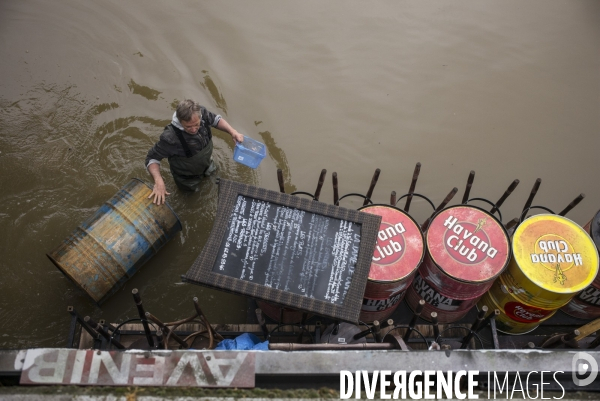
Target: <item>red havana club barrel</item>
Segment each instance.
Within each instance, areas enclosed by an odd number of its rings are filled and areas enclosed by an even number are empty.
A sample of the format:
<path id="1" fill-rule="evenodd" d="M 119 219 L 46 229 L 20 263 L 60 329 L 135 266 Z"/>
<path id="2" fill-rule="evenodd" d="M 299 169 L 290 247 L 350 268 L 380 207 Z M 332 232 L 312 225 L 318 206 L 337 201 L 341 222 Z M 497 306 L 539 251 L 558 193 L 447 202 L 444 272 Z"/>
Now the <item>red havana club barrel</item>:
<path id="1" fill-rule="evenodd" d="M 491 312 L 496 307 L 502 312 L 496 319 L 498 330 L 511 334 L 523 334 L 531 331 L 548 318 L 594 281 L 598 270 L 598 252 L 590 236 L 577 224 L 562 216 L 546 214 L 531 216 L 518 226 L 514 233 L 512 241 L 512 261 L 486 296 L 482 297 L 478 303 L 478 308 L 486 304 Z"/>
<path id="2" fill-rule="evenodd" d="M 392 206 L 384 205 L 370 205 L 360 209 L 364 212 L 378 215 L 382 217 L 377 242 L 372 260 L 359 319 L 365 322 L 380 321 L 389 317 L 399 305 L 412 281 L 418 268 L 424 257 L 424 246 L 423 235 L 417 223 L 407 214 L 401 210 Z"/>
<path id="3" fill-rule="evenodd" d="M 489 288 L 506 267 L 510 259 L 510 241 L 502 224 L 493 216 L 480 208 L 464 205 L 457 205 L 443 210 L 433 217 L 426 235 L 427 255 L 418 270 L 418 275 L 408 291 L 406 298 L 410 307 L 415 310 L 420 299 L 424 299 L 426 303 L 421 316 L 427 320 L 432 312 L 437 312 L 439 323 L 449 323 L 460 319 L 476 304 L 478 300 Z"/>
<path id="4" fill-rule="evenodd" d="M 597 275 L 591 285 L 586 288 L 575 297 L 565 306 L 561 310 L 570 315 L 579 318 L 589 320 L 600 317 L 600 275 Z M 590 235 L 597 249 L 600 249 L 600 211 L 598 211 L 594 217 L 583 227 L 584 231 Z"/>

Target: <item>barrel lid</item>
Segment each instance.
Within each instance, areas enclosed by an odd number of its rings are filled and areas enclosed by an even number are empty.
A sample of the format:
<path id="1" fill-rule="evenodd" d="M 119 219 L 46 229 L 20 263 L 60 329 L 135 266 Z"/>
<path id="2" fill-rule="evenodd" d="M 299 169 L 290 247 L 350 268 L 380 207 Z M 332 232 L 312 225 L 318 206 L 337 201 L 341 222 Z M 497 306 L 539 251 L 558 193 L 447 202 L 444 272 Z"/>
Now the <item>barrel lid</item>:
<path id="1" fill-rule="evenodd" d="M 598 211 L 594 217 L 591 224 L 590 233 L 593 240 L 596 245 L 597 248 L 600 248 L 600 211 Z"/>
<path id="2" fill-rule="evenodd" d="M 459 205 L 447 208 L 435 215 L 431 222 L 426 235 L 426 241 L 429 254 L 437 266 L 451 277 L 461 281 L 472 282 L 486 282 L 498 276 L 506 267 L 510 259 L 510 248 L 508 235 L 500 222 L 493 216 L 487 212 L 474 206 Z"/>
<path id="3" fill-rule="evenodd" d="M 417 223 L 407 214 L 396 207 L 385 205 L 370 205 L 359 209 L 363 212 L 378 215 L 382 217 L 378 234 L 377 242 L 372 260 L 368 278 L 373 281 L 384 282 L 397 281 L 407 277 L 417 270 L 424 256 L 424 244 L 423 235 Z"/>
<path id="4" fill-rule="evenodd" d="M 544 289 L 558 293 L 575 293 L 582 290 L 592 283 L 598 271 L 598 251 L 590 236 L 577 224 L 562 216 L 547 214 L 541 214 L 530 217 L 518 226 L 513 236 L 512 249 L 516 264 L 526 276 L 533 282 Z"/>

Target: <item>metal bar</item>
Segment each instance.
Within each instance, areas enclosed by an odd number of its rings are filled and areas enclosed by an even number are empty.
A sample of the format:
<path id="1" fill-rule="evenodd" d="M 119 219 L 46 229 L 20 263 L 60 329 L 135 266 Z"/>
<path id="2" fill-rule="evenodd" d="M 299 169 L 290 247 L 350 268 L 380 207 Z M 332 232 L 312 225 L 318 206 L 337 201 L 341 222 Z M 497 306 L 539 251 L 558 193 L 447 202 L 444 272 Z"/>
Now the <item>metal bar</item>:
<path id="1" fill-rule="evenodd" d="M 440 338 L 440 333 L 439 328 L 437 314 L 436 312 L 431 312 L 430 316 L 433 327 L 434 335 L 434 341 L 439 343 L 442 341 L 438 342 L 438 340 L 439 336 Z"/>
<path id="2" fill-rule="evenodd" d="M 132 289 L 132 295 L 138 311 L 138 315 L 139 315 L 142 323 L 145 335 L 149 346 L 153 348 L 155 346 L 149 326 L 145 314 L 145 312 L 141 298 L 137 289 Z"/>
<path id="3" fill-rule="evenodd" d="M 183 347 L 186 349 L 190 346 L 182 339 L 177 335 L 168 327 L 157 318 L 150 313 L 151 312 L 146 312 L 145 315 L 147 318 L 151 320 L 159 326 L 167 335 L 167 337 L 171 337 Z"/>
<path id="4" fill-rule="evenodd" d="M 281 169 L 277 169 L 277 175 L 280 191 L 280 192 L 285 194 L 283 173 Z"/>
<path id="5" fill-rule="evenodd" d="M 490 315 L 486 318 L 485 319 L 481 325 L 479 326 L 478 331 L 485 327 L 489 324 L 491 324 L 492 317 L 493 318 L 495 318 L 501 314 L 499 313 L 501 313 L 499 309 L 494 309 Z"/>
<path id="6" fill-rule="evenodd" d="M 84 318 L 80 316 L 76 310 L 71 306 L 70 305 L 67 309 L 67 311 L 74 317 L 75 317 L 83 329 L 85 329 L 90 335 L 94 340 L 98 339 L 99 335 L 99 333 L 97 332 L 85 322 Z"/>
<path id="7" fill-rule="evenodd" d="M 71 320 L 68 338 L 67 341 L 67 348 L 78 348 L 78 346 L 74 346 L 76 332 L 77 330 L 77 318 L 76 316 L 72 314 L 71 316 Z M 67 310 L 68 311 L 74 307 L 70 306 L 69 306 Z"/>
<path id="8" fill-rule="evenodd" d="M 425 300 L 421 299 L 418 304 L 409 324 L 409 326 L 406 332 L 403 337 L 403 341 L 407 342 L 416 324 L 417 320 L 422 312 L 423 309 L 425 304 Z"/>
<path id="9" fill-rule="evenodd" d="M 333 344 L 323 343 L 309 344 L 287 343 L 269 343 L 269 350 L 288 351 L 307 351 L 314 350 L 312 351 L 335 350 L 390 350 L 399 348 L 394 344 L 377 342 L 379 343 L 364 343 L 342 344 Z"/>
<path id="10" fill-rule="evenodd" d="M 524 206 L 523 211 L 524 211 L 530 207 L 533 201 L 541 184 L 541 178 L 537 178 L 534 184 L 530 194 Z"/>
<path id="11" fill-rule="evenodd" d="M 411 182 L 411 184 L 409 190 L 409 194 L 410 194 L 407 198 L 406 203 L 404 209 L 404 211 L 408 213 L 413 196 L 411 195 L 414 193 L 419 174 L 420 173 L 421 163 L 417 161 Z"/>
<path id="12" fill-rule="evenodd" d="M 423 223 L 422 228 L 421 226 L 422 231 L 426 231 L 429 225 L 430 221 L 432 217 L 446 206 L 455 195 L 457 193 L 458 189 L 459 188 L 454 187 L 446 197 L 440 204 L 428 219 Z"/>
<path id="13" fill-rule="evenodd" d="M 380 323 L 376 319 L 373 323 L 373 332 L 375 340 L 378 343 L 380 343 L 382 339 Z"/>
<path id="14" fill-rule="evenodd" d="M 269 335 L 269 331 L 267 327 L 266 322 L 263 315 L 262 309 L 258 308 L 255 311 L 256 316 L 257 320 L 258 323 L 261 328 L 265 342 L 268 339 Z"/>
<path id="15" fill-rule="evenodd" d="M 502 196 L 500 198 L 495 204 L 493 208 L 491 209 L 490 213 L 493 214 L 497 211 L 507 198 L 514 190 L 516 188 L 520 181 L 516 178 L 509 186 Z"/>
<path id="16" fill-rule="evenodd" d="M 468 178 L 465 190 L 461 204 L 466 204 L 469 198 L 470 193 L 473 182 L 474 181 L 475 171 L 471 170 Z"/>
<path id="17" fill-rule="evenodd" d="M 321 171 L 318 183 L 314 196 L 314 200 L 318 201 L 319 199 L 321 190 L 324 183 L 325 178 L 327 170 L 326 169 L 322 169 L 322 171 Z"/>
<path id="18" fill-rule="evenodd" d="M 332 175 L 333 195 L 334 206 L 335 205 L 337 205 L 339 201 L 338 185 L 338 181 L 337 172 L 333 172 Z"/>
<path id="19" fill-rule="evenodd" d="M 496 325 L 496 315 L 494 312 L 490 317 L 490 325 L 493 343 L 494 345 L 494 349 L 499 350 L 500 348 L 497 330 Z M 499 312 L 499 310 L 494 310 Z"/>
<path id="20" fill-rule="evenodd" d="M 165 348 L 164 343 L 164 339 L 163 335 L 162 330 L 158 329 L 156 332 L 157 342 L 157 347 L 161 349 L 163 349 Z"/>
<path id="21" fill-rule="evenodd" d="M 467 348 L 475 333 L 481 325 L 488 310 L 488 307 L 484 305 L 478 313 L 477 317 L 474 323 L 473 323 L 469 332 L 463 339 L 460 349 L 465 349 Z"/>
<path id="22" fill-rule="evenodd" d="M 113 344 L 116 348 L 121 349 L 125 349 L 126 347 L 124 346 L 118 341 L 112 338 L 108 332 L 98 323 L 93 320 L 90 316 L 86 316 L 85 318 L 84 316 L 84 321 L 92 327 L 103 337 L 107 340 L 109 344 Z"/>
<path id="23" fill-rule="evenodd" d="M 396 202 L 396 192 L 394 191 L 392 191 L 390 197 L 390 205 L 395 206 Z"/>
<path id="24" fill-rule="evenodd" d="M 374 188 L 378 180 L 381 171 L 378 167 L 375 171 L 370 184 L 366 197 L 364 201 L 363 206 L 366 206 L 371 198 Z"/>
<path id="25" fill-rule="evenodd" d="M 597 348 L 600 344 L 600 331 L 598 331 L 596 336 L 594 340 L 588 345 L 587 349 L 593 349 Z"/>
<path id="26" fill-rule="evenodd" d="M 583 193 L 581 193 L 578 197 L 573 200 L 565 209 L 557 215 L 564 216 L 571 210 L 576 206 L 585 198 L 585 194 Z"/>
<path id="27" fill-rule="evenodd" d="M 213 337 L 218 338 L 216 337 L 223 339 L 221 335 L 216 332 L 216 331 L 209 322 L 206 316 L 203 312 L 200 307 L 198 298 L 194 296 L 193 301 L 194 307 L 199 317 L 202 321 L 206 327 L 209 332 L 212 333 Z"/>
<path id="28" fill-rule="evenodd" d="M 519 218 L 517 217 L 515 217 L 507 223 L 506 224 L 505 226 L 506 230 L 510 230 L 513 227 L 519 222 Z"/>

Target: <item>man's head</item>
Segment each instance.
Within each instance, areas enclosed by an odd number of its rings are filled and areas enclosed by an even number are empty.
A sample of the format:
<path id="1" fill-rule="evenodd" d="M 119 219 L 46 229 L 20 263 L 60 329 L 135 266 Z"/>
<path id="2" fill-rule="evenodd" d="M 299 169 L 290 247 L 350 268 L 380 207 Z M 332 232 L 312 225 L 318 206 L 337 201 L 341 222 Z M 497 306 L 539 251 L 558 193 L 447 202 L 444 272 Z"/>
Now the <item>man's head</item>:
<path id="1" fill-rule="evenodd" d="M 176 114 L 177 118 L 180 122 L 186 132 L 190 134 L 196 134 L 200 126 L 200 112 L 201 108 L 200 104 L 189 99 L 187 99 L 179 103 L 176 110 Z"/>

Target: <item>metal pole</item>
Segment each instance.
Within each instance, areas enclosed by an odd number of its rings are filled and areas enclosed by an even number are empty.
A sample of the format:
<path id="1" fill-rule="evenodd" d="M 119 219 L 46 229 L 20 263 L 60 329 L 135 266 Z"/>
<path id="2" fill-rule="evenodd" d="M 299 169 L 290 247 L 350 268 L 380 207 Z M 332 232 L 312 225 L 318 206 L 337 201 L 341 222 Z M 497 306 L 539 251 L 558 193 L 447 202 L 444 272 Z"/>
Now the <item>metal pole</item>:
<path id="1" fill-rule="evenodd" d="M 263 333 L 264 338 L 265 342 L 267 340 L 269 336 L 269 332 L 263 314 L 262 309 L 258 308 L 255 310 L 256 318 L 257 316 L 257 321 Z"/>
<path id="2" fill-rule="evenodd" d="M 325 178 L 327 170 L 326 169 L 322 169 L 319 179 L 318 183 L 314 196 L 314 200 L 318 201 L 319 199 L 321 190 L 324 183 Z"/>
<path id="3" fill-rule="evenodd" d="M 534 184 L 528 199 L 527 200 L 524 206 L 523 211 L 523 212 L 530 207 L 534 199 L 541 184 L 541 178 L 537 178 Z"/>
<path id="4" fill-rule="evenodd" d="M 285 194 L 283 173 L 281 169 L 277 169 L 277 175 L 280 191 L 280 192 Z"/>
<path id="5" fill-rule="evenodd" d="M 381 171 L 378 167 L 375 171 L 371 181 L 371 183 L 364 201 L 363 206 L 366 206 L 371 198 L 374 188 L 378 180 Z"/>
<path id="6" fill-rule="evenodd" d="M 133 298 L 137 308 L 143 327 L 148 344 L 150 347 L 154 348 L 155 346 L 149 326 L 145 314 L 145 312 L 141 298 L 137 289 L 133 289 L 132 292 Z"/>
<path id="7" fill-rule="evenodd" d="M 475 333 L 481 325 L 488 310 L 488 307 L 484 305 L 478 313 L 477 317 L 474 323 L 473 323 L 469 332 L 463 339 L 460 349 L 466 349 L 468 346 Z"/>
<path id="8" fill-rule="evenodd" d="M 474 181 L 475 171 L 471 170 L 468 178 L 467 183 L 463 197 L 461 204 L 466 204 L 468 200 L 473 182 Z"/>
<path id="9" fill-rule="evenodd" d="M 92 319 L 91 317 L 87 316 L 84 319 L 84 321 L 96 330 L 101 335 L 111 344 L 115 345 L 116 348 L 121 349 L 125 349 L 126 347 L 124 346 L 119 342 L 111 337 L 109 333 L 99 324 Z"/>
<path id="10" fill-rule="evenodd" d="M 406 203 L 404 209 L 404 211 L 408 213 L 413 196 L 412 195 L 414 192 L 420 171 L 421 165 L 421 163 L 417 161 L 411 182 L 411 184 L 409 190 L 409 194 L 410 194 L 407 198 Z"/>
<path id="11" fill-rule="evenodd" d="M 493 214 L 497 211 L 504 202 L 508 196 L 512 193 L 519 183 L 520 181 L 516 178 L 510 185 L 501 197 L 495 204 L 493 208 L 491 209 L 490 213 Z"/>
<path id="12" fill-rule="evenodd" d="M 337 172 L 333 172 L 332 175 L 333 195 L 334 206 L 335 204 L 336 206 L 339 200 L 338 185 L 338 181 Z"/>
<path id="13" fill-rule="evenodd" d="M 585 198 L 585 194 L 581 193 L 578 197 L 573 200 L 565 209 L 557 215 L 564 216 L 577 205 Z"/>
<path id="14" fill-rule="evenodd" d="M 390 197 L 390 204 L 393 206 L 395 206 L 396 202 L 396 191 L 392 191 Z"/>
<path id="15" fill-rule="evenodd" d="M 423 224 L 421 228 L 423 232 L 426 231 L 429 225 L 430 221 L 432 217 L 446 206 L 455 195 L 457 193 L 458 189 L 459 188 L 454 187 L 438 207 L 432 214 Z"/>
<path id="16" fill-rule="evenodd" d="M 171 337 L 183 347 L 188 350 L 189 346 L 183 339 L 182 339 L 177 335 L 168 327 L 163 324 L 159 319 L 154 316 L 149 312 L 146 312 L 145 315 L 147 318 L 151 320 L 159 326 L 162 330 L 164 332 L 167 334 L 167 337 Z"/>
<path id="17" fill-rule="evenodd" d="M 422 312 L 423 309 L 425 304 L 425 300 L 421 299 L 418 304 L 409 324 L 409 326 L 406 332 L 403 337 L 403 341 L 407 342 L 416 324 L 417 320 Z"/>

